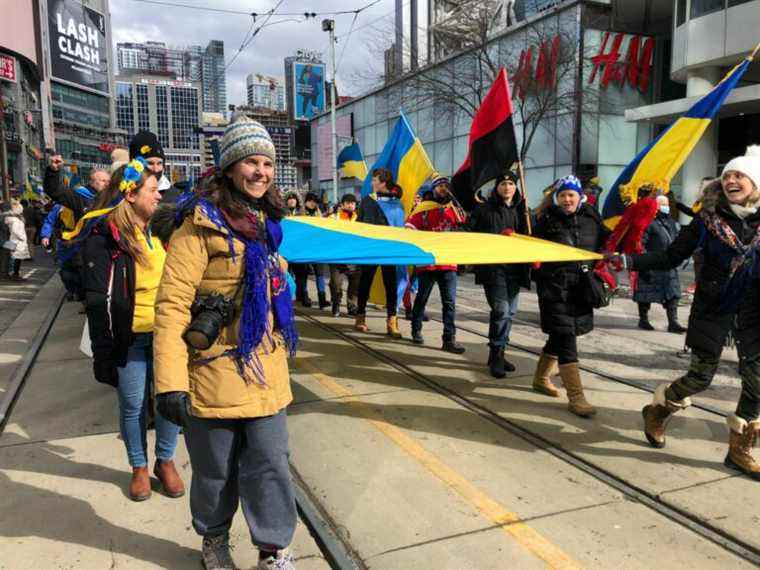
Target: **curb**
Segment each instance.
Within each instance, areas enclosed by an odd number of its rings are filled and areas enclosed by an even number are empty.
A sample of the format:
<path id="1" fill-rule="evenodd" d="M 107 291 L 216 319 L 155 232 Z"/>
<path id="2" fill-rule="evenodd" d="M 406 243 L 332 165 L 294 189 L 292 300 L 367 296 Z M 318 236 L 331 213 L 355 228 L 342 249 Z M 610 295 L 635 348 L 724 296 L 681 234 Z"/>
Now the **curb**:
<path id="1" fill-rule="evenodd" d="M 59 284 L 57 296 L 53 297 L 53 303 L 31 339 L 29 347 L 21 358 L 9 381 L 5 392 L 0 399 L 0 437 L 3 432 L 15 404 L 23 388 L 24 384 L 49 333 L 60 311 L 65 297 L 65 293 Z M 38 293 L 29 303 L 0 338 L 0 344 L 8 332 L 13 330 L 17 322 L 22 322 L 33 311 L 37 310 L 35 303 L 41 297 L 47 295 L 51 280 L 57 278 L 55 273 L 40 289 Z"/>

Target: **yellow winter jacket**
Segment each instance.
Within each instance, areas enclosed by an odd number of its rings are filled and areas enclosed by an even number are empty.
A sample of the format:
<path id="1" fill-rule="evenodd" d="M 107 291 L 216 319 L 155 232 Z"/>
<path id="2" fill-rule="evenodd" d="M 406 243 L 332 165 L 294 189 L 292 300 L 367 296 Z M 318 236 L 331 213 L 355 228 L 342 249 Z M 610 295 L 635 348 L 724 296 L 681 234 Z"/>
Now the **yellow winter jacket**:
<path id="1" fill-rule="evenodd" d="M 154 374 L 157 393 L 176 391 L 189 391 L 193 415 L 205 418 L 247 418 L 273 415 L 288 405 L 292 400 L 287 360 L 287 352 L 280 334 L 272 335 L 274 342 L 267 340 L 267 334 L 256 351 L 264 370 L 265 386 L 255 381 L 247 383 L 238 373 L 234 361 L 226 355 L 202 364 L 195 361 L 220 355 L 237 345 L 241 295 L 237 295 L 235 317 L 232 324 L 222 329 L 216 342 L 208 350 L 198 351 L 188 346 L 182 337 L 191 320 L 190 307 L 197 294 L 204 295 L 216 292 L 230 298 L 234 297 L 244 273 L 244 243 L 234 239 L 235 260 L 231 256 L 226 229 L 218 227 L 197 208 L 194 212 L 172 236 L 157 297 L 154 333 Z M 274 316 L 269 313 L 269 326 L 271 331 Z"/>

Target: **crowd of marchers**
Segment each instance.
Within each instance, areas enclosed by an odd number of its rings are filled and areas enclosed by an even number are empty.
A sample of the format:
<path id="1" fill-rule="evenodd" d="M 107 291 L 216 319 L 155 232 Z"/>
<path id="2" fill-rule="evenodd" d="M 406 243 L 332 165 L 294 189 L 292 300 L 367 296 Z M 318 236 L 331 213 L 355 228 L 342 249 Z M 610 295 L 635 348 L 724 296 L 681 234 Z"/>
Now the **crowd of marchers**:
<path id="1" fill-rule="evenodd" d="M 414 231 L 525 234 L 592 252 L 602 252 L 608 233 L 596 206 L 597 192 L 569 174 L 548 187 L 538 208 L 529 210 L 516 173 L 506 170 L 488 192 L 478 192 L 475 207 L 467 213 L 453 196 L 449 178 L 435 175 L 407 213 L 402 204 L 404 190 L 384 167 L 371 172 L 372 192 L 361 197 L 346 193 L 333 208 L 324 208 L 317 194 L 280 193 L 274 185 L 275 147 L 265 127 L 241 115 L 229 124 L 220 142 L 220 165 L 193 188 L 174 187 L 164 176 L 165 154 L 158 138 L 150 132 L 137 133 L 126 151 L 115 151 L 110 171 L 93 171 L 86 186 L 73 188 L 63 183 L 63 158 L 53 155 L 44 178 L 44 193 L 55 203 L 39 233 L 43 246 L 56 242 L 61 276 L 72 298 L 84 301 L 96 379 L 117 389 L 120 429 L 132 475 L 127 494 L 136 502 L 151 497 L 147 432 L 155 399 L 155 441 L 153 471 L 167 497 L 182 497 L 186 488 L 173 460 L 179 434 L 182 429 L 193 473 L 190 501 L 193 527 L 202 538 L 201 557 L 206 569 L 233 568 L 228 531 L 240 503 L 260 559 L 259 568 L 294 568 L 288 548 L 296 528 L 296 506 L 289 472 L 286 409 L 292 399 L 288 363 L 298 344 L 293 303 L 312 308 L 308 280 L 314 275 L 318 308 L 353 318 L 356 332 L 371 333 L 367 313 L 375 277 L 384 284 L 387 335 L 404 342 L 397 315 L 401 307 L 410 322 L 410 342 L 423 345 L 427 303 L 436 284 L 442 306 L 442 350 L 459 355 L 466 351 L 456 338 L 456 292 L 460 266 L 436 265 L 412 268 L 401 291 L 397 266 L 289 264 L 278 252 L 282 237 L 281 221 L 288 216 L 328 216 L 344 222 L 404 227 Z M 729 416 L 730 437 L 725 464 L 759 481 L 760 466 L 751 454 L 760 426 L 760 157 L 750 152 L 727 163 L 721 177 L 706 184 L 694 221 L 680 229 L 671 215 L 669 199 L 653 187 L 658 211 L 643 237 L 644 253 L 634 255 L 605 254 L 606 263 L 615 270 L 632 269 L 638 272 L 639 328 L 651 330 L 648 314 L 652 303 L 664 305 L 671 333 L 685 333 L 692 360 L 687 372 L 671 385 L 657 387 L 653 402 L 643 409 L 643 432 L 653 447 L 664 447 L 667 421 L 710 385 L 728 336 L 737 340 L 742 391 L 735 413 Z M 578 338 L 593 330 L 595 302 L 587 295 L 593 262 L 481 265 L 473 270 L 490 310 L 487 371 L 499 380 L 515 370 L 506 353 L 521 291 L 535 287 L 540 307 L 540 329 L 548 336 L 533 376 L 533 390 L 548 397 L 559 398 L 564 387 L 570 413 L 589 419 L 597 412 L 585 396 L 578 356 Z M 2 273 L 19 276 L 19 263 L 30 255 L 20 202 L 0 206 Z M 695 255 L 701 261 L 687 330 L 677 321 L 676 306 L 681 293 L 676 268 Z"/>

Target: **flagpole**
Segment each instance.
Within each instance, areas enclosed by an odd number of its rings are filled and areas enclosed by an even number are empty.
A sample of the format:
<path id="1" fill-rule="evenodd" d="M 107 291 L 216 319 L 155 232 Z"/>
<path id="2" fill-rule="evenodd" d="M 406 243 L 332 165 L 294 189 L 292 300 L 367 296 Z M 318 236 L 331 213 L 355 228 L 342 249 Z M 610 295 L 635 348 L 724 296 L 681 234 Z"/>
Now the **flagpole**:
<path id="1" fill-rule="evenodd" d="M 532 235 L 532 226 L 530 216 L 530 211 L 527 202 L 527 198 L 525 181 L 524 172 L 523 168 L 522 161 L 518 161 L 518 171 L 520 179 L 520 189 L 525 206 L 525 210 L 526 224 L 528 235 Z"/>

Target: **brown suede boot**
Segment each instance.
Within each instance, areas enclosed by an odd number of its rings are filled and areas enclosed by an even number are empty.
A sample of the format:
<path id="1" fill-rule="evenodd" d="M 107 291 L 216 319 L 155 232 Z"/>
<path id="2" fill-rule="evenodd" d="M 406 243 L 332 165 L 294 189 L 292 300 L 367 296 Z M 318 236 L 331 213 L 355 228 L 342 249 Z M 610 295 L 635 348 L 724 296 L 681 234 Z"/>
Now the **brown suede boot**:
<path id="1" fill-rule="evenodd" d="M 564 387 L 565 387 L 569 401 L 568 406 L 570 412 L 580 417 L 587 418 L 594 416 L 597 412 L 585 398 L 579 370 L 578 363 L 570 363 L 559 366 L 560 376 Z"/>
<path id="2" fill-rule="evenodd" d="M 557 357 L 546 353 L 542 352 L 539 358 L 534 376 L 532 387 L 534 391 L 544 394 L 551 397 L 560 397 L 559 390 L 555 387 L 551 381 L 550 377 L 558 372 L 558 362 Z"/>
<path id="3" fill-rule="evenodd" d="M 747 475 L 754 480 L 760 481 L 760 464 L 752 457 L 752 449 L 756 442 L 760 431 L 760 420 L 756 420 L 749 422 L 738 416 L 732 414 L 726 419 L 730 429 L 729 442 L 729 450 L 724 462 L 726 466 L 732 469 L 740 471 Z"/>
<path id="4" fill-rule="evenodd" d="M 129 487 L 128 493 L 131 500 L 138 502 L 146 500 L 151 497 L 151 490 L 149 473 L 147 467 L 137 467 L 133 469 L 132 478 Z"/>
<path id="5" fill-rule="evenodd" d="M 369 329 L 366 323 L 366 315 L 356 315 L 355 319 L 354 328 L 357 331 L 366 333 Z"/>
<path id="6" fill-rule="evenodd" d="M 392 316 L 387 318 L 387 334 L 393 338 L 397 338 L 399 339 L 403 337 L 398 327 L 398 321 L 396 316 Z"/>
<path id="7" fill-rule="evenodd" d="M 665 447 L 666 440 L 665 435 L 665 429 L 673 414 L 690 406 L 691 402 L 690 398 L 686 398 L 680 401 L 668 401 L 665 394 L 668 386 L 663 384 L 658 386 L 655 390 L 652 404 L 646 406 L 642 409 L 642 413 L 644 420 L 644 432 L 647 439 L 652 446 L 656 448 L 661 448 Z"/>
<path id="8" fill-rule="evenodd" d="M 171 498 L 177 498 L 182 497 L 185 493 L 185 488 L 182 480 L 176 469 L 173 461 L 156 460 L 154 468 L 154 473 L 161 483 L 164 491 L 164 494 Z"/>

